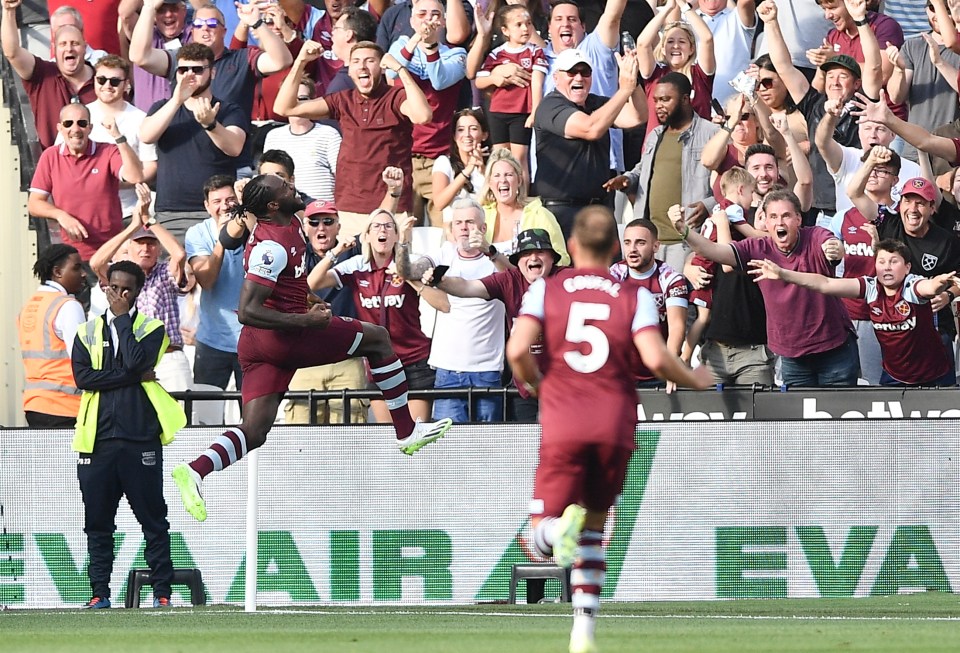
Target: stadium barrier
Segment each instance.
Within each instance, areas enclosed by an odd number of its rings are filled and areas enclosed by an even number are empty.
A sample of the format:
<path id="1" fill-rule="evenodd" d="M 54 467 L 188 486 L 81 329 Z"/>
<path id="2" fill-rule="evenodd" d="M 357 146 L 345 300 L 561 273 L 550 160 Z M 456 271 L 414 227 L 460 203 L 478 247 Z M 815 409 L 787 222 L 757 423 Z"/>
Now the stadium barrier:
<path id="1" fill-rule="evenodd" d="M 769 597 L 846 597 L 934 590 L 953 592 L 960 584 L 960 425 L 954 420 L 823 420 L 814 421 L 683 423 L 641 423 L 623 497 L 607 522 L 608 566 L 605 600 L 623 601 Z M 444 439 L 409 458 L 398 453 L 391 428 L 383 426 L 276 427 L 260 452 L 256 579 L 260 605 L 363 604 L 461 604 L 508 600 L 512 565 L 536 560 L 529 544 L 527 512 L 539 435 L 536 425 L 455 425 Z M 13 429 L 0 431 L 0 604 L 16 608 L 78 607 L 89 598 L 81 504 L 68 431 Z M 243 604 L 246 583 L 244 557 L 247 461 L 210 477 L 203 486 L 210 517 L 201 525 L 185 514 L 171 479 L 166 483 L 175 567 L 201 569 L 210 603 Z M 116 605 L 125 600 L 125 579 L 131 569 L 145 568 L 140 528 L 124 501 L 119 512 L 113 590 Z M 167 468 L 202 451 L 220 429 L 185 429 L 164 452 Z M 189 604 L 189 590 L 174 587 L 174 604 Z"/>

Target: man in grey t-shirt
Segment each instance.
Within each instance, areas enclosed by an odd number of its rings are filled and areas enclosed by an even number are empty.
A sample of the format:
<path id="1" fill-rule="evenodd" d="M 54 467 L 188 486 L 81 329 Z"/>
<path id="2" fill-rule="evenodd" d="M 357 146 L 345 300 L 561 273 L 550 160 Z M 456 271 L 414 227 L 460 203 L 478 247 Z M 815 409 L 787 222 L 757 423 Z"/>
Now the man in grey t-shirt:
<path id="1" fill-rule="evenodd" d="M 894 46 L 886 47 L 886 56 L 896 63 L 886 87 L 892 101 L 898 103 L 907 102 L 909 107 L 909 122 L 922 126 L 929 131 L 960 118 L 960 107 L 954 87 L 947 79 L 956 80 L 960 61 L 960 56 L 944 45 L 936 13 L 936 6 L 942 4 L 942 0 L 934 3 L 928 1 L 926 11 L 931 30 L 907 39 L 899 50 Z M 913 161 L 917 161 L 917 151 L 913 146 L 906 144 L 901 155 Z M 952 0 L 947 4 L 954 19 L 960 18 L 960 0 Z M 956 29 L 952 23 L 947 25 L 948 29 Z"/>

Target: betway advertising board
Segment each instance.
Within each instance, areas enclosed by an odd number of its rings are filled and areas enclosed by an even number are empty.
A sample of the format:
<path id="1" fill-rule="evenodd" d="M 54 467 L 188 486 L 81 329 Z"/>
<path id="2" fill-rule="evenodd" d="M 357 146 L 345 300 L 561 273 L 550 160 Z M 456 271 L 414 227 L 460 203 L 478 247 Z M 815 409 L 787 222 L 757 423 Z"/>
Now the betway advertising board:
<path id="1" fill-rule="evenodd" d="M 768 597 L 867 596 L 933 589 L 952 592 L 960 586 L 960 424 L 952 421 L 857 421 L 826 422 L 681 424 L 640 425 L 624 494 L 607 523 L 608 569 L 604 599 L 618 601 Z M 410 458 L 396 451 L 392 431 L 382 427 L 276 427 L 260 456 L 258 598 L 260 605 L 353 604 L 460 604 L 507 599 L 511 565 L 532 560 L 527 515 L 540 431 L 534 425 L 455 426 L 444 439 Z M 0 430 L 0 604 L 14 608 L 75 607 L 89 599 L 81 504 L 69 434 L 55 431 Z M 209 518 L 200 525 L 184 512 L 172 482 L 166 485 L 175 566 L 201 569 L 209 603 L 242 603 L 245 576 L 244 525 L 247 468 L 243 462 L 205 481 Z M 114 605 L 123 604 L 127 572 L 144 567 L 142 534 L 125 501 L 121 502 L 115 539 L 116 561 L 112 583 Z M 218 432 L 191 428 L 165 449 L 165 467 L 200 452 Z M 188 588 L 174 587 L 174 604 L 188 603 Z"/>

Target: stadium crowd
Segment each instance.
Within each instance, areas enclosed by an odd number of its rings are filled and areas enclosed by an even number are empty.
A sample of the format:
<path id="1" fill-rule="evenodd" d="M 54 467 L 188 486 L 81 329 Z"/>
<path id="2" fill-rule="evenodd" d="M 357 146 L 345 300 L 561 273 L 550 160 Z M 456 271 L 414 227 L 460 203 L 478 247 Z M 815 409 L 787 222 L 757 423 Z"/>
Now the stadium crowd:
<path id="1" fill-rule="evenodd" d="M 201 385 L 240 389 L 238 300 L 244 276 L 244 249 L 225 247 L 221 237 L 251 175 L 276 174 L 300 194 L 310 288 L 339 316 L 360 318 L 387 328 L 412 390 L 503 386 L 512 382 L 503 356 L 506 339 L 529 284 L 570 264 L 567 243 L 578 210 L 604 204 L 618 221 L 622 259 L 610 269 L 624 283 L 645 287 L 654 295 L 667 348 L 689 364 L 699 359 L 725 385 L 849 386 L 858 385 L 955 386 L 960 217 L 957 206 L 960 153 L 960 0 L 738 0 L 554 0 L 416 0 L 309 3 L 302 0 L 114 0 L 68 4 L 50 0 L 50 53 L 41 57 L 25 47 L 17 19 L 21 0 L 2 0 L 2 51 L 28 94 L 42 151 L 29 189 L 29 213 L 50 222 L 55 240 L 73 248 L 42 256 L 36 269 L 41 285 L 20 322 L 29 382 L 23 405 L 36 424 L 55 424 L 78 408 L 66 358 L 84 313 L 58 297 L 74 294 L 92 318 L 109 308 L 104 289 L 110 263 L 133 260 L 146 274 L 136 309 L 163 322 L 169 340 L 155 375 L 169 392 Z M 373 389 L 370 365 L 352 359 L 297 374 L 295 389 Z M 433 418 L 467 419 L 465 400 L 443 398 L 432 406 Z M 510 419 L 536 419 L 536 404 L 518 381 L 521 396 L 507 410 Z M 481 396 L 472 412 L 477 420 L 499 420 L 499 397 Z M 638 386 L 672 388 L 637 361 L 633 368 Z M 287 421 L 310 420 L 304 406 L 289 405 Z M 582 315 L 577 338 L 590 343 L 590 316 Z M 371 418 L 389 423 L 390 411 L 374 402 Z M 345 410 L 331 404 L 319 418 L 339 419 Z M 432 408 L 420 401 L 411 409 L 427 420 Z M 76 280 L 77 257 L 88 282 Z M 365 405 L 350 420 L 368 419 Z M 46 327 L 55 342 L 37 340 Z"/>

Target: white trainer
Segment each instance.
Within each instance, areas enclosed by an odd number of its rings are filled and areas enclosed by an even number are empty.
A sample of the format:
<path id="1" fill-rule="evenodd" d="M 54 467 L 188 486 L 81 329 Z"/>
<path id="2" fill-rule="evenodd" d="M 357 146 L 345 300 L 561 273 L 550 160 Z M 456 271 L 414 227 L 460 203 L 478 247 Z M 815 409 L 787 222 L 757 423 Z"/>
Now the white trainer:
<path id="1" fill-rule="evenodd" d="M 411 434 L 407 437 L 398 441 L 397 444 L 401 452 L 407 455 L 412 455 L 429 444 L 443 437 L 453 423 L 452 419 L 445 418 L 436 422 L 422 422 L 418 419 Z"/>
<path id="2" fill-rule="evenodd" d="M 569 646 L 569 653 L 597 653 L 598 650 L 592 633 L 581 631 L 572 631 Z"/>

